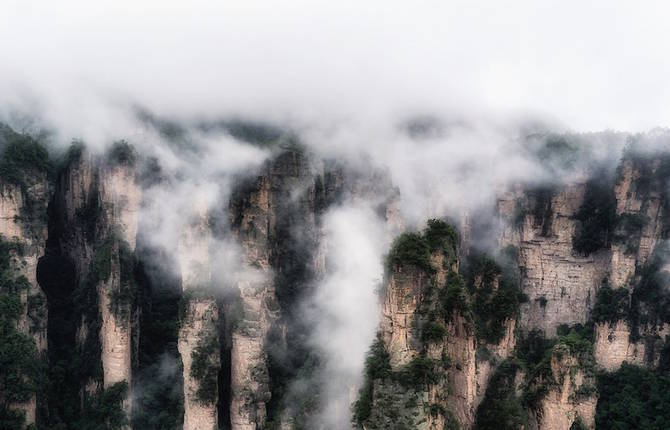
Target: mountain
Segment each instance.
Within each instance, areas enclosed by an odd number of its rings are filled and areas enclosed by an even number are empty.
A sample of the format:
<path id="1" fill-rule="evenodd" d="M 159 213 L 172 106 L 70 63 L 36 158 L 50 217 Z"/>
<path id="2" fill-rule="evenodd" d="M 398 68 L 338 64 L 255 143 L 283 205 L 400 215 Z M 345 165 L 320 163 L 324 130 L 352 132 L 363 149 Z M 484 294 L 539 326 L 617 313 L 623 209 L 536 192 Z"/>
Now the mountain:
<path id="1" fill-rule="evenodd" d="M 549 179 L 502 183 L 489 207 L 426 219 L 418 229 L 403 217 L 403 196 L 390 171 L 365 158 L 356 163 L 319 153 L 290 132 L 254 123 L 227 121 L 198 128 L 210 146 L 201 146 L 182 126 L 157 122 L 150 126 L 167 143 L 162 154 L 121 140 L 101 150 L 76 141 L 65 151 L 58 151 L 44 138 L 0 127 L 0 306 L 0 428 L 97 429 L 108 428 L 183 429 L 491 429 L 667 428 L 670 424 L 669 392 L 670 350 L 670 268 L 667 245 L 670 234 L 670 147 L 649 149 L 633 136 L 623 152 L 609 155 L 613 163 L 590 157 L 581 150 L 592 137 L 534 136 L 528 149 L 545 171 L 561 170 Z M 347 335 L 355 344 L 358 330 L 347 330 L 336 360 L 356 359 L 364 377 L 340 377 L 324 345 L 336 340 L 331 328 L 346 324 L 321 309 L 320 288 L 340 266 L 330 215 L 346 205 L 364 205 L 381 232 L 379 242 L 390 242 L 384 258 L 380 254 L 376 315 L 362 315 L 377 326 L 363 359 L 347 349 Z M 218 168 L 246 151 L 237 146 L 220 156 L 213 136 L 239 142 L 255 161 L 224 173 Z M 335 281 L 331 294 L 344 296 L 338 305 L 358 309 L 345 286 Z"/>

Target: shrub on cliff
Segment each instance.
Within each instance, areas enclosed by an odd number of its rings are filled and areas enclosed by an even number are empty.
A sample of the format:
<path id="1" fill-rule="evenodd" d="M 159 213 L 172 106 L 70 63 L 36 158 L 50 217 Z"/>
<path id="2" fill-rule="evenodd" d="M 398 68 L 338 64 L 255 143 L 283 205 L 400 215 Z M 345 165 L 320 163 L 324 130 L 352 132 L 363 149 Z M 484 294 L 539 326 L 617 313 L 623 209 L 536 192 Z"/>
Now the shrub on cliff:
<path id="1" fill-rule="evenodd" d="M 470 293 L 473 298 L 472 307 L 478 338 L 490 343 L 498 343 L 505 335 L 506 321 L 516 319 L 519 312 L 519 306 L 521 294 L 516 277 L 511 266 L 501 266 L 496 261 L 484 254 L 474 254 L 468 262 L 467 276 Z M 498 283 L 498 288 L 494 289 L 496 279 Z"/>
<path id="2" fill-rule="evenodd" d="M 25 277 L 15 278 L 11 272 L 10 259 L 10 251 L 14 249 L 14 245 L 5 241 L 0 237 L 0 387 L 0 428 L 9 430 L 16 429 L 23 429 L 25 418 L 24 413 L 11 408 L 13 404 L 26 402 L 37 392 L 42 383 L 44 368 L 33 339 L 17 329 L 17 323 L 23 311 L 23 304 L 19 294 L 29 286 Z"/>
<path id="3" fill-rule="evenodd" d="M 503 362 L 498 368 L 488 384 L 484 398 L 477 410 L 474 429 L 479 430 L 483 430 L 495 428 L 502 430 L 515 430 L 527 426 L 527 415 L 520 398 L 516 393 L 515 380 L 518 372 L 523 372 L 523 368 L 522 363 L 514 359 L 510 359 Z"/>
<path id="4" fill-rule="evenodd" d="M 21 186 L 25 185 L 27 171 L 38 171 L 47 173 L 51 173 L 52 165 L 50 161 L 49 154 L 45 146 L 27 134 L 18 134 L 6 125 L 0 123 L 0 177 L 5 181 Z"/>
<path id="5" fill-rule="evenodd" d="M 408 265 L 417 267 L 427 272 L 431 272 L 434 270 L 431 266 L 430 260 L 432 252 L 438 251 L 442 251 L 446 259 L 445 264 L 450 264 L 457 257 L 458 247 L 458 235 L 454 227 L 441 220 L 432 219 L 427 221 L 427 226 L 422 233 L 414 232 L 407 232 L 402 234 L 395 239 L 392 244 L 389 253 L 386 258 L 386 262 L 387 270 L 391 271 L 395 267 L 400 267 Z"/>
<path id="6" fill-rule="evenodd" d="M 610 245 L 616 224 L 616 198 L 613 183 L 606 172 L 597 172 L 591 180 L 587 183 L 583 203 L 573 218 L 578 221 L 573 240 L 573 250 L 582 255 L 588 255 Z"/>
<path id="7" fill-rule="evenodd" d="M 647 326 L 659 326 L 664 323 L 670 323 L 670 296 L 667 291 L 667 285 L 670 285 L 670 276 L 667 271 L 661 270 L 667 258 L 667 250 L 661 245 L 649 259 L 647 263 L 636 270 L 636 281 L 633 286 L 633 291 L 631 296 L 629 318 L 629 325 L 631 329 L 631 340 L 637 340 L 640 335 L 640 328 Z"/>
<path id="8" fill-rule="evenodd" d="M 596 298 L 596 302 L 592 311 L 592 318 L 594 322 L 605 322 L 614 323 L 620 320 L 627 319 L 629 311 L 629 291 L 625 288 L 613 289 L 607 285 L 603 285 L 598 291 Z"/>
<path id="9" fill-rule="evenodd" d="M 123 402 L 128 392 L 128 385 L 126 381 L 122 381 L 114 384 L 91 395 L 84 394 L 82 414 L 79 420 L 76 424 L 75 428 L 83 430 L 114 430 L 127 428 L 129 421 L 123 409 Z"/>
<path id="10" fill-rule="evenodd" d="M 430 263 L 430 248 L 427 242 L 421 234 L 412 232 L 408 232 L 402 234 L 393 241 L 390 252 L 387 257 L 387 266 L 390 271 L 395 267 L 400 267 L 408 265 L 412 265 L 417 267 L 426 271 L 432 271 Z"/>
<path id="11" fill-rule="evenodd" d="M 217 333 L 213 331 L 199 340 L 197 345 L 191 354 L 192 362 L 190 372 L 190 376 L 197 380 L 199 385 L 196 391 L 196 398 L 204 404 L 213 404 L 216 402 L 218 393 L 218 384 L 217 379 L 220 365 L 218 359 L 219 342 Z"/>
<path id="12" fill-rule="evenodd" d="M 459 241 L 458 234 L 455 228 L 444 221 L 436 219 L 431 219 L 427 221 L 427 226 L 424 231 L 424 237 L 428 245 L 430 252 L 439 251 L 443 251 L 448 261 L 456 258 L 458 250 L 458 245 Z"/>
<path id="13" fill-rule="evenodd" d="M 107 155 L 109 162 L 113 164 L 125 165 L 132 166 L 136 163 L 137 157 L 137 153 L 134 147 L 125 140 L 120 140 L 113 143 Z"/>
<path id="14" fill-rule="evenodd" d="M 374 384 L 376 380 L 382 380 L 389 376 L 391 371 L 390 362 L 390 357 L 384 346 L 383 342 L 378 334 L 377 338 L 366 355 L 364 373 L 364 381 L 359 393 L 359 399 L 354 403 L 352 408 L 353 416 L 353 422 L 359 426 L 363 426 L 365 422 L 370 416 L 373 402 L 374 392 Z"/>

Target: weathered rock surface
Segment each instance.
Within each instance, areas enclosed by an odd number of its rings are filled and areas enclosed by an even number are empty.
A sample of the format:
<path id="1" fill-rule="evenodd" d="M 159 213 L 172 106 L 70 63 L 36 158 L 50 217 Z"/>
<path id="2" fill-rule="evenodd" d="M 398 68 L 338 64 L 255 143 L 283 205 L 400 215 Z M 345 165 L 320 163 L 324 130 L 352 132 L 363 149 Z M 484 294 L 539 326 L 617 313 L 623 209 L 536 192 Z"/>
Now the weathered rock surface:
<path id="1" fill-rule="evenodd" d="M 46 295 L 37 282 L 36 273 L 38 259 L 44 252 L 47 236 L 46 226 L 41 220 L 45 219 L 50 192 L 50 185 L 45 174 L 36 172 L 27 179 L 27 186 L 23 189 L 19 185 L 7 183 L 0 177 L 0 238 L 5 241 L 14 242 L 20 247 L 20 251 L 13 251 L 10 260 L 10 269 L 15 278 L 23 276 L 28 280 L 29 288 L 20 292 L 23 313 L 17 322 L 17 329 L 32 338 L 39 354 L 45 354 L 47 347 L 47 302 Z M 37 408 L 36 398 L 34 394 L 28 403 L 14 406 L 26 412 L 26 424 L 35 424 Z"/>
<path id="2" fill-rule="evenodd" d="M 531 412 L 530 429 L 563 430 L 568 429 L 578 417 L 589 428 L 594 428 L 597 397 L 594 387 L 594 377 L 585 370 L 583 364 L 563 345 L 558 345 L 553 351 L 551 359 L 551 375 L 552 381 L 542 381 L 542 383 L 550 383 L 548 393 L 543 397 L 537 410 Z"/>
<path id="3" fill-rule="evenodd" d="M 197 218 L 183 231 L 178 250 L 178 261 L 180 265 L 185 307 L 180 323 L 178 347 L 183 366 L 184 394 L 184 430 L 211 429 L 218 428 L 217 392 L 216 388 L 212 399 L 203 400 L 198 394 L 202 382 L 194 376 L 193 361 L 199 347 L 209 340 L 219 338 L 218 327 L 219 310 L 212 289 L 211 264 L 212 260 L 211 251 L 212 240 L 206 206 L 201 203 L 196 205 Z M 207 350 L 206 362 L 215 367 L 216 374 L 220 366 L 219 349 L 215 347 L 213 351 Z"/>

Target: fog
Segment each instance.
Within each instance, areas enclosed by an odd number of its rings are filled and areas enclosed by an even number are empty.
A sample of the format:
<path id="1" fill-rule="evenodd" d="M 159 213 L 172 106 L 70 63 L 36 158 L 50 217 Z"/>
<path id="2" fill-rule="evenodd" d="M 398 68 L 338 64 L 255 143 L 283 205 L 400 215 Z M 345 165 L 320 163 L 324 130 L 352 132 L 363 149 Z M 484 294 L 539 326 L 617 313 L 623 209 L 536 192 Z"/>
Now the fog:
<path id="1" fill-rule="evenodd" d="M 499 189 L 512 182 L 553 182 L 576 176 L 586 165 L 565 167 L 544 165 L 533 153 L 531 134 L 571 132 L 584 149 L 584 161 L 616 162 L 629 136 L 617 131 L 638 132 L 670 125 L 669 40 L 666 33 L 668 2 L 589 1 L 448 2 L 428 1 L 240 1 L 218 2 L 100 1 L 0 1 L 0 119 L 26 131 L 48 130 L 55 144 L 65 145 L 77 137 L 99 152 L 116 139 L 127 138 L 143 156 L 158 158 L 164 180 L 145 189 L 141 217 L 152 246 L 172 251 L 199 208 L 225 211 L 234 180 L 241 174 L 253 174 L 272 154 L 220 132 L 206 133 L 194 126 L 197 122 L 227 118 L 253 119 L 291 129 L 317 156 L 338 158 L 354 166 L 362 159 L 387 170 L 400 192 L 402 217 L 409 228 L 420 228 L 428 217 L 460 217 L 491 206 Z M 382 275 L 382 258 L 388 244 L 384 224 L 364 203 L 346 203 L 323 216 L 328 271 L 302 306 L 314 329 L 309 342 L 323 354 L 326 407 L 316 419 L 327 428 L 347 428 L 350 421 L 342 409 L 360 380 L 364 354 L 374 336 L 380 314 L 374 290 Z M 208 237 L 216 278 L 227 285 L 259 275 L 243 266 L 240 248 L 226 231 L 221 237 Z M 143 111 L 186 125 L 191 152 L 176 148 L 140 117 Z M 649 145 L 668 146 L 667 133 L 650 133 Z M 597 136 L 579 133 L 610 130 Z"/>
<path id="2" fill-rule="evenodd" d="M 539 117 L 578 131 L 612 129 L 639 131 L 668 124 L 670 109 L 665 102 L 670 94 L 665 73 L 670 67 L 670 41 L 665 35 L 665 18 L 670 10 L 667 2 L 571 1 L 468 2 L 464 1 L 372 2 L 248 1 L 133 2 L 128 0 L 94 2 L 67 0 L 61 2 L 4 0 L 0 22 L 0 91 L 4 102 L 38 111 L 46 121 L 68 129 L 69 134 L 93 133 L 91 122 L 96 123 L 96 133 L 120 131 L 118 116 L 129 105 L 139 104 L 157 113 L 184 117 L 240 114 L 306 123 L 340 121 L 365 118 L 372 121 L 419 111 L 468 118 L 484 115 L 499 119 Z"/>
<path id="3" fill-rule="evenodd" d="M 314 325 L 311 343 L 326 359 L 320 377 L 326 382 L 322 400 L 323 410 L 312 424 L 316 428 L 347 428 L 350 422 L 348 418 L 351 402 L 355 401 L 363 370 L 365 355 L 374 338 L 379 320 L 377 288 L 382 281 L 383 275 L 380 257 L 386 248 L 388 239 L 383 224 L 371 208 L 350 203 L 331 210 L 324 220 L 327 266 L 327 272 L 315 293 L 305 304 L 305 315 Z"/>

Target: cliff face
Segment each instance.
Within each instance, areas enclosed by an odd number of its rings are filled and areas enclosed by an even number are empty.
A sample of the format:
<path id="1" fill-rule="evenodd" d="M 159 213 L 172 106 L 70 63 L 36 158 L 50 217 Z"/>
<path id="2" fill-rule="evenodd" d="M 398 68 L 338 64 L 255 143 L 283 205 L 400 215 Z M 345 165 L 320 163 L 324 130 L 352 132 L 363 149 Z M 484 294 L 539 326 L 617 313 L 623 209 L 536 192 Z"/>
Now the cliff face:
<path id="1" fill-rule="evenodd" d="M 313 290 L 315 282 L 325 275 L 327 255 L 320 217 L 334 204 L 345 200 L 378 201 L 378 212 L 391 228 L 398 222 L 395 194 L 387 177 L 374 169 L 365 174 L 347 171 L 336 163 L 321 160 L 299 148 L 286 148 L 264 167 L 258 176 L 241 184 L 232 197 L 230 211 L 234 235 L 242 247 L 245 265 L 253 270 L 254 275 L 237 284 L 235 297 L 228 304 L 230 327 L 230 422 L 233 429 L 261 429 L 268 418 L 275 426 L 293 427 L 299 421 L 308 421 L 319 412 L 308 406 L 313 400 L 303 394 L 293 394 L 291 384 L 300 372 L 317 373 L 319 368 L 300 369 L 311 366 L 308 359 L 319 353 L 306 342 L 313 328 L 301 322 L 302 306 Z M 318 397 L 320 388 L 314 384 L 311 395 Z M 349 426 L 348 420 L 343 417 L 342 426 Z M 289 401 L 289 396 L 298 396 L 297 400 Z"/>
<path id="2" fill-rule="evenodd" d="M 582 204 L 586 185 L 581 182 L 543 193 L 527 193 L 521 190 L 508 193 L 499 200 L 499 212 L 504 219 L 514 221 L 507 222 L 501 233 L 500 248 L 511 245 L 519 248 L 519 265 L 521 273 L 521 288 L 529 298 L 521 307 L 520 327 L 524 330 L 540 329 L 549 337 L 554 336 L 560 324 L 583 324 L 588 321 L 590 309 L 595 301 L 596 292 L 603 279 L 607 277 L 610 261 L 606 252 L 596 252 L 587 257 L 580 256 L 573 251 L 573 240 L 576 224 L 574 217 Z M 542 212 L 539 217 L 533 212 Z"/>
<path id="3" fill-rule="evenodd" d="M 577 354 L 564 344 L 559 344 L 551 351 L 550 372 L 546 375 L 542 375 L 538 379 L 547 378 L 538 382 L 550 387 L 535 409 L 531 410 L 530 429 L 548 429 L 552 430 L 569 429 L 578 418 L 587 428 L 594 428 L 597 397 L 595 390 L 595 385 L 594 375 L 588 371 L 589 363 L 584 363 L 585 359 Z M 531 384 L 539 381 L 535 380 Z"/>
<path id="4" fill-rule="evenodd" d="M 369 429 L 404 428 L 489 428 L 503 422 L 510 428 L 543 429 L 595 428 L 598 412 L 600 374 L 614 374 L 627 362 L 659 373 L 668 368 L 670 325 L 665 294 L 670 276 L 665 246 L 670 230 L 668 159 L 627 152 L 617 169 L 585 170 L 566 181 L 543 185 L 516 185 L 499 195 L 495 230 L 467 220 L 460 235 L 443 220 L 430 220 L 422 231 L 403 233 L 398 194 L 386 172 L 368 166 L 355 168 L 319 157 L 294 143 L 272 147 L 272 157 L 256 171 L 235 178 L 229 199 L 216 206 L 196 205 L 173 251 L 174 275 L 182 302 L 167 311 L 144 296 L 148 285 L 141 237 L 141 207 L 146 193 L 141 161 L 131 146 L 120 141 L 104 157 L 75 146 L 54 175 L 52 168 L 23 166 L 17 171 L 0 164 L 1 299 L 8 315 L 0 315 L 3 331 L 20 335 L 28 358 L 43 365 L 50 383 L 45 390 L 31 385 L 5 407 L 26 416 L 22 426 L 33 423 L 46 428 L 64 428 L 89 420 L 110 427 L 261 430 L 319 427 L 326 397 L 324 353 L 314 341 L 315 327 L 304 315 L 316 288 L 332 269 L 323 216 L 342 203 L 371 205 L 393 241 L 379 298 L 379 333 L 366 359 L 363 386 L 345 386 L 353 405 L 353 426 Z M 164 333 L 174 338 L 172 391 L 162 381 L 137 380 L 141 370 L 152 364 L 159 380 L 165 372 L 161 345 Z M 344 411 L 334 428 L 351 428 L 347 398 L 328 410 Z M 171 417 L 130 421 L 146 405 Z M 495 237 L 496 249 L 480 250 L 476 246 L 480 235 Z M 241 260 L 231 264 L 218 253 L 228 245 Z M 33 381 L 27 365 L 12 371 L 26 382 Z M 147 315 L 162 318 L 151 325 Z M 150 398 L 145 392 L 164 390 Z"/>
<path id="5" fill-rule="evenodd" d="M 47 235 L 46 225 L 42 222 L 46 217 L 46 210 L 51 188 L 46 172 L 31 169 L 24 173 L 25 182 L 21 184 L 12 183 L 0 177 L 0 239 L 4 243 L 12 243 L 8 256 L 8 276 L 13 279 L 26 279 L 26 285 L 17 292 L 20 299 L 21 312 L 14 323 L 19 332 L 28 337 L 34 342 L 38 356 L 44 357 L 47 349 L 47 296 L 37 282 L 36 275 L 38 258 L 44 253 Z M 13 405 L 11 407 L 25 412 L 25 424 L 36 423 L 37 405 L 36 393 L 32 392 L 25 401 Z M 8 248 L 3 247 L 3 252 Z"/>
<path id="6" fill-rule="evenodd" d="M 448 225 L 435 221 L 422 233 L 407 233 L 395 240 L 389 255 L 387 265 L 388 274 L 381 298 L 382 306 L 378 340 L 366 362 L 366 380 L 354 409 L 355 420 L 362 426 L 372 429 L 393 427 L 404 428 L 441 429 L 458 422 L 468 425 L 474 421 L 475 381 L 475 354 L 476 344 L 473 324 L 462 303 L 457 300 L 463 293 L 462 281 L 458 274 L 457 237 Z"/>
<path id="7" fill-rule="evenodd" d="M 101 388 L 107 389 L 118 383 L 132 384 L 133 357 L 136 357 L 136 343 L 137 332 L 133 332 L 137 315 L 133 298 L 135 294 L 133 263 L 137 231 L 137 216 L 141 195 L 135 180 L 136 172 L 133 163 L 118 163 L 110 164 L 85 152 L 74 154 L 58 181 L 52 209 L 56 217 L 53 241 L 56 252 L 72 263 L 75 269 L 75 290 L 83 302 L 73 304 L 81 313 L 77 315 L 77 343 L 83 359 L 88 361 L 89 371 L 82 374 L 84 380 L 80 381 L 91 395 Z M 125 401 L 125 411 L 130 413 L 130 401 Z M 96 368 L 98 356 L 101 369 Z"/>
<path id="8" fill-rule="evenodd" d="M 623 159 L 612 179 L 605 184 L 595 186 L 592 178 L 552 188 L 527 191 L 520 189 L 506 193 L 498 202 L 499 213 L 504 223 L 499 242 L 502 247 L 510 245 L 519 247 L 519 261 L 522 289 L 529 299 L 521 307 L 520 329 L 527 331 L 538 329 L 550 337 L 556 335 L 556 329 L 562 324 L 588 324 L 597 301 L 599 288 L 604 285 L 613 289 L 626 288 L 631 297 L 652 257 L 662 242 L 664 219 L 666 219 L 663 186 L 655 183 L 654 177 L 660 175 L 660 161 L 642 157 L 628 156 Z M 635 340 L 631 336 L 630 321 L 614 320 L 605 322 L 598 320 L 595 326 L 596 359 L 605 369 L 614 370 L 624 361 L 653 364 L 658 361 L 659 346 L 646 351 L 651 338 L 663 340 L 667 329 L 662 322 L 635 326 Z M 580 212 L 584 206 L 593 203 L 585 201 L 585 193 L 590 186 L 592 192 L 610 196 L 599 202 L 603 211 L 611 211 L 610 230 L 600 247 L 585 254 L 576 250 L 574 244 L 583 234 L 578 231 Z"/>
<path id="9" fill-rule="evenodd" d="M 405 412 L 418 419 L 411 424 L 428 428 L 436 423 L 441 425 L 453 418 L 465 429 L 476 425 L 486 429 L 491 417 L 503 418 L 491 396 L 506 397 L 517 409 L 519 426 L 541 429 L 567 429 L 577 422 L 589 429 L 594 427 L 598 399 L 594 369 L 614 372 L 625 362 L 653 368 L 659 365 L 668 329 L 657 304 L 650 303 L 650 296 L 663 301 L 657 293 L 663 282 L 663 238 L 667 233 L 667 174 L 661 161 L 632 152 L 626 154 L 616 171 L 591 170 L 572 175 L 573 182 L 531 187 L 513 187 L 498 199 L 499 220 L 498 246 L 504 253 L 512 249 L 517 258 L 511 268 L 516 274 L 519 301 L 517 311 L 494 319 L 499 331 L 492 337 L 486 317 L 496 308 L 487 307 L 481 296 L 489 295 L 498 306 L 514 302 L 498 301 L 496 293 L 505 275 L 482 282 L 485 276 L 474 271 L 467 280 L 469 304 L 445 323 L 442 342 L 427 345 L 421 339 L 427 328 L 421 317 L 421 308 L 432 305 L 454 307 L 453 301 L 439 302 L 426 291 L 444 284 L 444 274 L 434 267 L 432 271 L 396 268 L 391 272 L 382 304 L 381 342 L 388 355 L 390 373 L 372 383 L 372 403 L 370 415 L 360 423 L 367 428 L 382 427 L 390 422 L 385 416 L 389 408 L 398 408 L 408 395 L 391 397 L 388 380 L 397 380 L 395 374 L 418 358 L 436 358 L 442 351 L 452 366 L 439 372 L 439 378 L 425 390 L 417 406 L 405 407 Z M 448 411 L 446 421 L 439 419 L 440 413 L 426 414 L 432 400 Z M 543 353 L 532 353 L 537 336 L 552 345 Z M 472 236 L 472 223 L 466 223 L 462 245 Z M 396 382 L 395 392 L 407 392 L 404 388 Z M 461 248 L 459 255 L 472 254 Z M 520 369 L 510 374 L 510 368 Z"/>
<path id="10" fill-rule="evenodd" d="M 218 389 L 216 376 L 220 369 L 218 321 L 218 307 L 214 295 L 215 287 L 212 283 L 211 268 L 211 236 L 206 208 L 199 209 L 193 222 L 182 234 L 178 251 L 178 260 L 180 264 L 183 293 L 182 305 L 183 309 L 180 322 L 178 349 L 183 364 L 184 418 L 183 428 L 190 430 L 218 427 L 218 417 L 216 405 Z"/>

